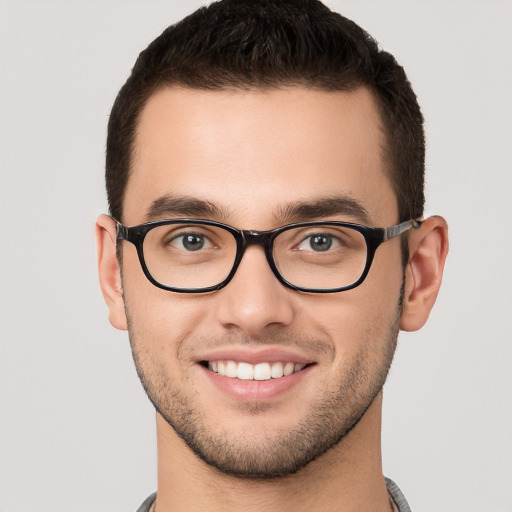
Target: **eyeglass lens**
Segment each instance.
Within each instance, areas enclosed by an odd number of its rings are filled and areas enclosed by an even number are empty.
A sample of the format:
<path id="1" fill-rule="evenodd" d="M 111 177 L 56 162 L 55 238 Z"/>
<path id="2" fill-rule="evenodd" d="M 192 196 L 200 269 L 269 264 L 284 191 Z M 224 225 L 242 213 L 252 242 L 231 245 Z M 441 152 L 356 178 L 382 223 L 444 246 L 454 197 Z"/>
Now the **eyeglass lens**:
<path id="1" fill-rule="evenodd" d="M 232 270 L 237 254 L 237 243 L 232 233 L 220 227 L 198 224 L 172 224 L 155 227 L 146 234 L 143 247 L 145 263 L 152 277 L 161 284 L 174 288 L 197 289 L 215 286 L 224 281 Z M 358 280 L 365 267 L 367 255 L 366 239 L 359 231 L 346 227 L 326 225 L 313 226 L 290 228 L 280 233 L 274 240 L 273 257 L 275 264 L 283 278 L 295 286 L 313 289 L 333 289 L 350 285 Z"/>

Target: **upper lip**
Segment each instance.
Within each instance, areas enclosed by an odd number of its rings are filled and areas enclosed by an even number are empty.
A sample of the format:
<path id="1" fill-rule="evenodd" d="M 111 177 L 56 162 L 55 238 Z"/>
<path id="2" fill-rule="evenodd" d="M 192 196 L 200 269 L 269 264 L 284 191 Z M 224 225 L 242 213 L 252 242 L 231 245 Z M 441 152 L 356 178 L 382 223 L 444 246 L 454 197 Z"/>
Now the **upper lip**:
<path id="1" fill-rule="evenodd" d="M 205 361 L 211 361 L 230 360 L 238 362 L 244 362 L 252 364 L 256 364 L 264 362 L 289 362 L 305 364 L 309 364 L 315 362 L 311 358 L 297 351 L 278 347 L 274 348 L 268 347 L 264 348 L 234 347 L 226 347 L 212 350 L 203 354 L 198 358 L 198 362 Z"/>

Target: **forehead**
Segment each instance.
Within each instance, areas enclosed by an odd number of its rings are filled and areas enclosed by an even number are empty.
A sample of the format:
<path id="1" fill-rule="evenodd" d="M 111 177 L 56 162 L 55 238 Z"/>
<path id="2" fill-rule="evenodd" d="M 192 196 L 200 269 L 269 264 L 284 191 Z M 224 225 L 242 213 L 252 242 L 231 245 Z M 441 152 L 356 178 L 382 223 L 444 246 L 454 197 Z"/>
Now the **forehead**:
<path id="1" fill-rule="evenodd" d="M 125 223 L 142 223 L 150 205 L 164 196 L 194 198 L 214 204 L 225 218 L 219 219 L 246 228 L 269 229 L 272 214 L 286 208 L 287 204 L 336 197 L 350 198 L 364 206 L 373 222 L 378 224 L 388 217 L 394 222 L 396 215 L 396 200 L 385 169 L 381 123 L 372 94 L 365 87 L 349 92 L 333 92 L 290 87 L 281 89 L 238 91 L 206 91 L 172 87 L 159 90 L 149 98 L 140 116 L 135 142 L 131 173 L 127 187 L 124 205 Z"/>

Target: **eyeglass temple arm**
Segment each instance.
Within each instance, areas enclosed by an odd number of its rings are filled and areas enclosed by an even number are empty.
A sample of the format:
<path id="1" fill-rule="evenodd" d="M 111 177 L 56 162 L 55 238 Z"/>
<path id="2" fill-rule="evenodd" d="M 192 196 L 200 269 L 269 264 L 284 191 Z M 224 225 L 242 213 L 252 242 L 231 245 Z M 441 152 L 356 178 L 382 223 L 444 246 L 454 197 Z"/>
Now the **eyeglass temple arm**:
<path id="1" fill-rule="evenodd" d="M 421 221 L 412 219 L 402 223 L 398 225 L 392 226 L 384 229 L 384 236 L 383 241 L 388 240 L 401 234 L 412 228 L 418 229 L 421 225 Z"/>
<path id="2" fill-rule="evenodd" d="M 128 240 L 128 228 L 122 224 L 118 221 L 114 219 L 114 220 L 116 224 L 116 237 L 117 241 Z"/>

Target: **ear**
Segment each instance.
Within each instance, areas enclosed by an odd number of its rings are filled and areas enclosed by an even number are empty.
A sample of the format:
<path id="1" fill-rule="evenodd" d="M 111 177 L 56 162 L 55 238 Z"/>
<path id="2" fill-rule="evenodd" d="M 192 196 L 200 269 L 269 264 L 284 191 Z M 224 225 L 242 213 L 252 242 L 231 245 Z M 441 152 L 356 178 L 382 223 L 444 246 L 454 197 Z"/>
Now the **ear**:
<path id="1" fill-rule="evenodd" d="M 441 284 L 444 266 L 448 251 L 448 227 L 446 222 L 442 217 L 434 216 L 423 221 L 420 229 L 410 231 L 409 242 L 409 259 L 405 272 L 405 289 L 400 326 L 403 331 L 414 331 L 419 329 L 426 323 L 437 296 Z"/>
<path id="2" fill-rule="evenodd" d="M 123 330 L 127 330 L 127 321 L 125 312 L 122 285 L 121 272 L 116 255 L 116 224 L 114 220 L 107 215 L 100 215 L 97 220 L 95 226 L 98 260 L 98 266 L 100 285 L 103 295 L 109 310 L 109 320 L 112 325 L 118 329 Z"/>

